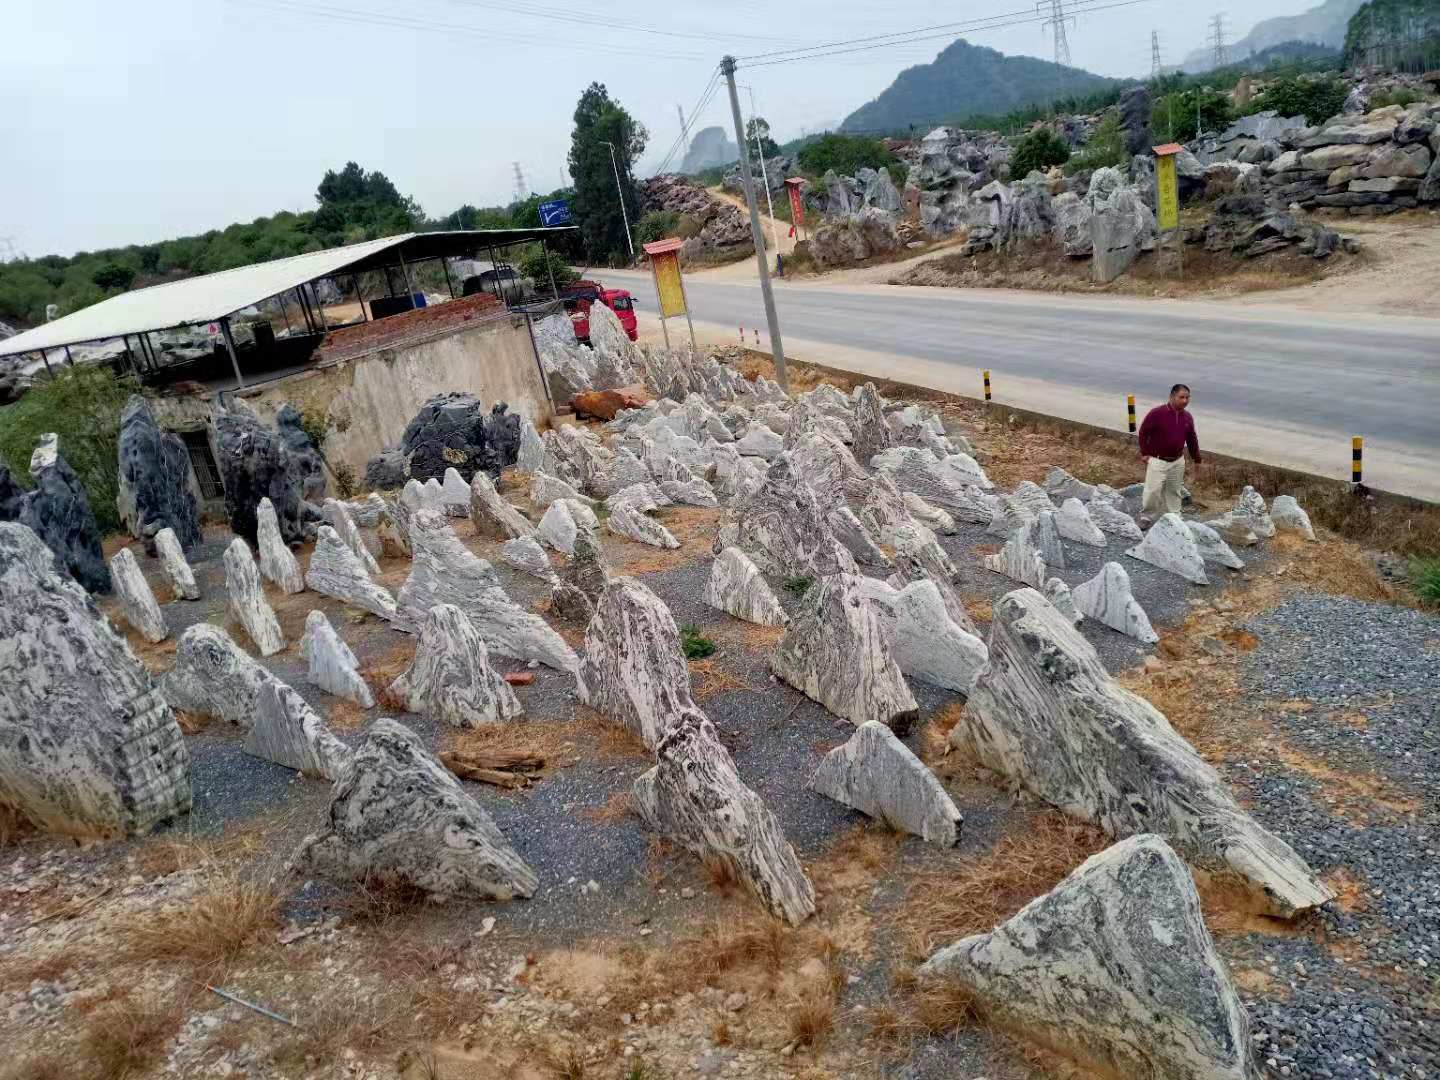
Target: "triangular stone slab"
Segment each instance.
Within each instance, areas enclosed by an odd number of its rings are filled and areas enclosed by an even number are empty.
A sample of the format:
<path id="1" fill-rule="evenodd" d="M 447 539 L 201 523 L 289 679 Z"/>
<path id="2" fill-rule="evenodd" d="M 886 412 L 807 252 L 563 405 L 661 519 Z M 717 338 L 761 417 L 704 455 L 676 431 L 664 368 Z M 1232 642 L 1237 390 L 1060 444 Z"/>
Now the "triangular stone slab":
<path id="1" fill-rule="evenodd" d="M 307 678 L 310 683 L 333 695 L 349 700 L 367 709 L 375 704 L 372 690 L 358 671 L 358 661 L 354 654 L 334 629 L 322 611 L 312 610 L 307 617 L 305 632 L 300 644 L 300 655 L 308 663 Z"/>
<path id="2" fill-rule="evenodd" d="M 113 586 L 124 620 L 149 642 L 156 643 L 165 639 L 169 633 L 164 616 L 152 591 L 131 550 L 127 547 L 119 550 L 110 560 L 109 567 Z"/>
<path id="3" fill-rule="evenodd" d="M 1253 486 L 1246 485 L 1238 495 L 1232 512 L 1244 522 L 1260 539 L 1269 539 L 1275 535 L 1275 526 L 1267 510 L 1265 500 Z"/>
<path id="4" fill-rule="evenodd" d="M 287 594 L 295 594 L 305 590 L 304 575 L 294 554 L 283 539 L 274 507 L 268 498 L 262 498 L 256 509 L 258 562 L 260 574 Z"/>
<path id="5" fill-rule="evenodd" d="M 367 611 L 392 622 L 397 619 L 396 603 L 388 590 L 372 580 L 359 559 L 330 526 L 322 525 L 318 530 L 316 542 L 305 577 L 305 584 L 315 592 L 335 598 L 348 605 Z"/>
<path id="6" fill-rule="evenodd" d="M 1054 520 L 1060 536 L 1073 541 L 1102 549 L 1107 546 L 1107 541 L 1104 533 L 1095 523 L 1085 505 L 1080 499 L 1073 496 L 1065 499 L 1061 506 L 1055 513 Z"/>
<path id="7" fill-rule="evenodd" d="M 1186 521 L 1187 526 L 1204 562 L 1212 563 L 1232 569 L 1243 569 L 1244 564 L 1215 529 L 1201 522 L 1195 521 Z"/>
<path id="8" fill-rule="evenodd" d="M 1147 644 L 1157 643 L 1159 638 L 1142 606 L 1134 599 L 1128 574 L 1120 564 L 1112 561 L 1106 563 L 1095 577 L 1075 587 L 1072 591 L 1072 598 L 1081 613 L 1117 631 Z"/>
<path id="9" fill-rule="evenodd" d="M 323 721 L 294 689 L 276 678 L 262 684 L 258 690 L 253 720 L 246 735 L 244 750 L 251 755 L 309 775 L 318 776 L 331 781 L 337 779 L 349 757 L 350 751 L 340 740 L 326 729 Z"/>
<path id="10" fill-rule="evenodd" d="M 521 714 L 521 707 L 512 690 L 490 663 L 488 651 L 477 630 L 459 608 L 449 604 L 439 604 L 431 608 L 421 626 L 417 648 L 411 667 L 397 678 L 389 690 L 411 712 L 441 719 L 455 727 L 468 728 L 509 720 Z"/>
<path id="11" fill-rule="evenodd" d="M 470 488 L 470 515 L 476 535 L 490 539 L 503 541 L 534 536 L 534 528 L 522 514 L 499 494 L 487 473 L 481 468 L 475 472 Z"/>
<path id="12" fill-rule="evenodd" d="M 1000 552 L 982 557 L 982 564 L 988 569 L 1041 590 L 1048 575 L 1045 560 L 1031 538 L 1033 525 L 1024 525 L 1013 530 Z"/>
<path id="13" fill-rule="evenodd" d="M 1136 520 L 1110 500 L 1097 495 L 1088 503 L 1087 507 L 1091 519 L 1102 532 L 1123 540 L 1137 542 L 1143 539 L 1144 535 Z"/>
<path id="14" fill-rule="evenodd" d="M 905 674 L 936 686 L 967 694 L 986 662 L 988 655 L 984 642 L 974 633 L 954 621 L 935 582 L 926 579 L 913 582 L 900 591 L 890 607 L 895 620 L 891 640 L 893 657 Z"/>
<path id="15" fill-rule="evenodd" d="M 536 537 L 543 544 L 568 556 L 572 554 L 575 535 L 580 528 L 594 528 L 598 526 L 598 520 L 591 509 L 583 503 L 566 499 L 559 499 L 549 506 L 536 529 Z"/>
<path id="16" fill-rule="evenodd" d="M 500 547 L 500 559 L 507 564 L 533 577 L 552 583 L 556 580 L 556 575 L 542 546 L 530 535 L 506 541 Z"/>
<path id="17" fill-rule="evenodd" d="M 175 598 L 187 600 L 200 600 L 200 591 L 192 569 L 189 565 L 174 529 L 167 526 L 155 534 L 155 544 L 162 570 Z"/>
<path id="18" fill-rule="evenodd" d="M 333 499 L 326 499 L 323 508 L 323 515 L 327 523 L 334 529 L 341 539 L 354 553 L 368 575 L 379 575 L 379 568 L 377 562 L 366 546 L 357 526 L 343 502 Z"/>
<path id="19" fill-rule="evenodd" d="M 274 677 L 235 643 L 222 628 L 201 622 L 188 628 L 179 637 L 172 668 L 158 681 L 159 690 L 173 709 L 221 719 L 242 727 L 249 727 L 252 721 L 260 688 Z"/>
<path id="20" fill-rule="evenodd" d="M 789 618 L 770 587 L 752 561 L 737 547 L 727 547 L 714 559 L 702 597 L 706 604 L 747 622 L 776 627 L 788 625 Z"/>
<path id="21" fill-rule="evenodd" d="M 1203 558 L 1191 532 L 1178 514 L 1168 513 L 1161 516 L 1151 527 L 1140 544 L 1126 551 L 1128 556 L 1174 574 L 1197 585 L 1208 585 Z"/>
<path id="22" fill-rule="evenodd" d="M 243 627 L 262 656 L 269 656 L 285 648 L 285 640 L 274 612 L 264 595 L 258 570 L 248 546 L 242 537 L 236 537 L 223 554 L 229 612 Z"/>

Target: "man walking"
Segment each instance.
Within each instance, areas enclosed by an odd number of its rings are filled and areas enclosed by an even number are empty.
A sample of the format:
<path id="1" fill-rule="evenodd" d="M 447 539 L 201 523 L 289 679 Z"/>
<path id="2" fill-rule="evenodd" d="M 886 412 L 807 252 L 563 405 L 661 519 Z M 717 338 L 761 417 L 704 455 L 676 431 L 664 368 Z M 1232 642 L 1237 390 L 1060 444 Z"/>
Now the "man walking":
<path id="1" fill-rule="evenodd" d="M 1181 490 L 1185 471 L 1184 457 L 1186 450 L 1197 467 L 1202 459 L 1193 419 L 1188 410 L 1191 392 L 1186 384 L 1175 384 L 1171 389 L 1168 401 L 1150 410 L 1139 428 L 1138 443 L 1141 457 L 1148 462 L 1144 486 L 1142 510 L 1142 524 L 1148 524 L 1165 513 L 1181 511 L 1182 502 Z"/>

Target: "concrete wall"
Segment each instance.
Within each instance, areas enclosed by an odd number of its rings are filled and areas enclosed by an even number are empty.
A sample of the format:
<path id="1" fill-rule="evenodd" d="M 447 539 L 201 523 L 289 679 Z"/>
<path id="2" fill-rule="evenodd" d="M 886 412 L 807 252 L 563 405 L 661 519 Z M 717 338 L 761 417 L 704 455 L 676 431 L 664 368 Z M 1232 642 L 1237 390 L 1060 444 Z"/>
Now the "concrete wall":
<path id="1" fill-rule="evenodd" d="M 304 414 L 319 413 L 325 417 L 327 432 L 322 449 L 333 472 L 348 472 L 354 481 L 362 481 L 366 462 L 383 448 L 397 444 L 406 426 L 427 399 L 448 392 L 470 393 L 488 405 L 501 401 L 542 427 L 553 412 L 523 316 L 504 316 L 440 331 L 428 337 L 329 362 L 237 393 L 265 422 L 272 425 L 279 408 L 288 402 Z M 211 408 L 209 399 L 194 396 L 156 399 L 153 404 L 162 428 L 182 430 L 202 425 Z"/>

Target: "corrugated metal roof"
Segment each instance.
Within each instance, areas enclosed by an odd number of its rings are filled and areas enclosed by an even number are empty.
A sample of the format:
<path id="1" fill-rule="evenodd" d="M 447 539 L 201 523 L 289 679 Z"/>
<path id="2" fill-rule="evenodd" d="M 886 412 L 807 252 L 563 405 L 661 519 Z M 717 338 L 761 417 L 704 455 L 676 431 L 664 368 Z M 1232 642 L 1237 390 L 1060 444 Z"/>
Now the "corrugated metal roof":
<path id="1" fill-rule="evenodd" d="M 434 257 L 441 248 L 455 248 L 444 254 L 460 255 L 466 246 L 517 242 L 566 229 L 521 229 L 409 233 L 242 267 L 126 292 L 41 326 L 0 341 L 0 357 L 145 332 L 210 322 L 310 281 L 348 270 L 372 269 L 395 262 L 386 253 L 405 244 L 416 250 L 412 257 Z"/>

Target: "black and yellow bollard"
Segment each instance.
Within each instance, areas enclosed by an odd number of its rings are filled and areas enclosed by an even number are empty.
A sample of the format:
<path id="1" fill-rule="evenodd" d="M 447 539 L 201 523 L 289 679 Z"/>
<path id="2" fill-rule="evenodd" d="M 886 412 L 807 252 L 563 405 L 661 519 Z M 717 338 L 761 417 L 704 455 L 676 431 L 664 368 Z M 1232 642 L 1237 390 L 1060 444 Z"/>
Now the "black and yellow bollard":
<path id="1" fill-rule="evenodd" d="M 1363 437 L 1357 435 L 1352 437 L 1352 483 L 1359 485 L 1362 481 L 1362 465 Z"/>
<path id="2" fill-rule="evenodd" d="M 989 402 L 992 400 L 990 370 L 984 370 L 983 375 L 983 379 L 984 401 Z"/>
<path id="3" fill-rule="evenodd" d="M 1127 394 L 1127 408 L 1128 430 L 1131 435 L 1135 434 L 1137 429 L 1136 420 L 1135 394 Z"/>

